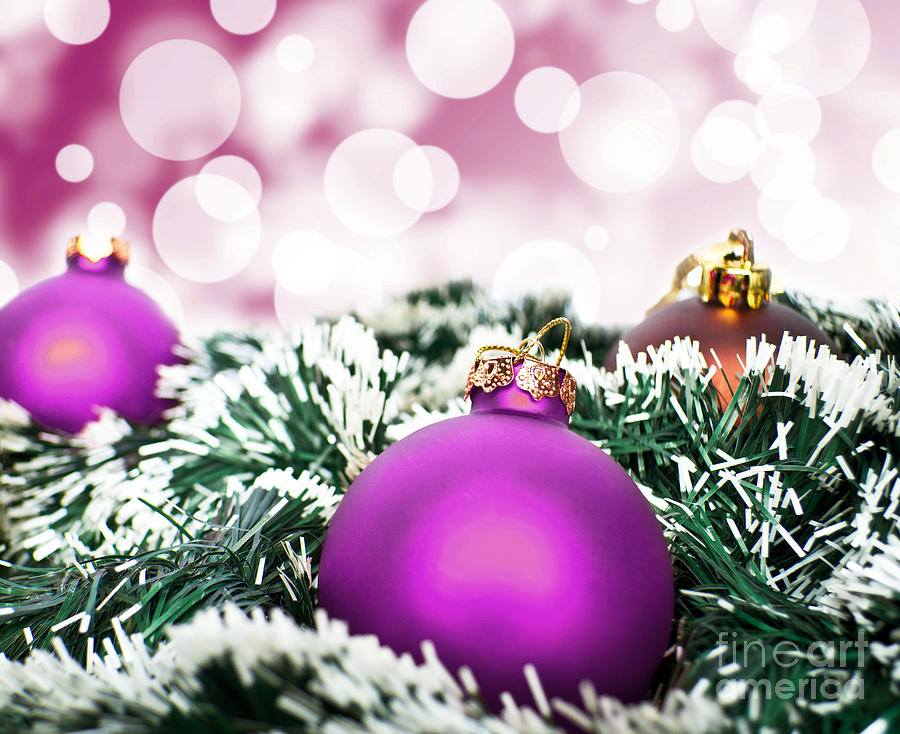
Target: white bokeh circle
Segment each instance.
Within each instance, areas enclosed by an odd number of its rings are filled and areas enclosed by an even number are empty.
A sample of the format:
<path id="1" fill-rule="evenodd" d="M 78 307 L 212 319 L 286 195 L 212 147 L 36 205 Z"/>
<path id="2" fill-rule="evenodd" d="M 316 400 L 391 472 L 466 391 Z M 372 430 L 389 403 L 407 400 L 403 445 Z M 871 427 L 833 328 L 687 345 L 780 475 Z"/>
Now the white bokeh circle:
<path id="1" fill-rule="evenodd" d="M 774 57 L 784 70 L 784 82 L 803 86 L 819 97 L 837 92 L 855 79 L 862 69 L 868 57 L 871 44 L 871 31 L 865 9 L 859 0 L 817 0 L 815 13 L 809 26 L 798 40 Z"/>
<path id="2" fill-rule="evenodd" d="M 496 0 L 504 9 L 517 32 L 525 33 L 537 30 L 544 27 L 562 14 L 567 5 L 572 0 Z"/>
<path id="3" fill-rule="evenodd" d="M 380 237 L 395 235 L 407 229 L 418 220 L 422 212 L 407 205 L 398 197 L 394 182 L 395 169 L 401 158 L 412 151 L 418 151 L 418 146 L 408 137 L 394 130 L 382 128 L 371 128 L 353 134 L 340 143 L 330 156 L 324 173 L 324 192 L 330 207 L 339 221 L 350 230 L 362 235 Z M 432 190 L 429 184 L 417 200 L 431 201 Z M 410 153 L 421 156 L 427 162 L 423 152 Z"/>
<path id="4" fill-rule="evenodd" d="M 121 117 L 130 135 L 143 148 L 157 157 L 173 160 L 191 160 L 208 154 L 224 142 L 234 129 L 241 109 L 241 91 L 236 74 L 224 57 L 208 45 L 188 39 L 172 39 L 152 45 L 134 59 L 124 74 L 120 88 L 119 105 Z"/>
<path id="5" fill-rule="evenodd" d="M 223 221 L 209 215 L 202 207 L 197 197 L 197 176 L 191 176 L 177 182 L 161 197 L 154 214 L 152 226 L 155 245 L 160 256 L 168 267 L 182 277 L 198 282 L 218 282 L 234 276 L 250 263 L 259 246 L 261 237 L 261 224 L 258 210 L 254 207 L 249 215 L 237 221 Z"/>
<path id="6" fill-rule="evenodd" d="M 808 197 L 819 196 L 818 190 L 810 183 L 795 191 L 792 199 L 778 199 L 760 193 L 757 204 L 757 213 L 762 226 L 773 238 L 785 241 L 785 218 L 796 200 Z"/>
<path id="7" fill-rule="evenodd" d="M 19 286 L 18 279 L 13 269 L 6 263 L 0 260 L 0 306 L 13 299 L 17 294 L 19 290 Z"/>
<path id="8" fill-rule="evenodd" d="M 602 163 L 609 170 L 637 179 L 642 185 L 645 180 L 655 178 L 665 159 L 664 142 L 657 129 L 641 120 L 628 120 L 614 126 L 602 140 L 600 149 Z M 624 190 L 630 190 L 635 185 L 629 182 Z"/>
<path id="9" fill-rule="evenodd" d="M 126 216 L 121 207 L 113 202 L 105 201 L 94 205 L 89 212 L 87 220 L 88 228 L 91 234 L 100 238 L 105 238 L 119 237 L 124 233 L 126 225 Z"/>
<path id="10" fill-rule="evenodd" d="M 125 271 L 125 278 L 128 283 L 143 291 L 156 302 L 159 306 L 181 330 L 186 326 L 184 308 L 177 291 L 163 276 L 153 270 L 130 262 Z"/>
<path id="11" fill-rule="evenodd" d="M 713 108 L 699 129 L 700 143 L 713 160 L 723 166 L 748 169 L 763 150 L 764 143 L 763 138 L 767 132 L 764 120 L 758 111 L 751 103 L 741 100 L 728 100 Z"/>
<path id="12" fill-rule="evenodd" d="M 672 32 L 679 32 L 687 29 L 693 20 L 694 16 L 694 6 L 692 0 L 659 0 L 655 12 L 657 21 L 663 29 Z"/>
<path id="13" fill-rule="evenodd" d="M 611 237 L 610 233 L 606 227 L 602 225 L 591 225 L 585 229 L 583 237 L 585 245 L 591 250 L 596 251 L 602 251 L 608 246 Z"/>
<path id="14" fill-rule="evenodd" d="M 880 183 L 891 191 L 900 193 L 900 129 L 892 129 L 881 136 L 874 147 L 872 155 L 872 165 L 874 174 Z"/>
<path id="15" fill-rule="evenodd" d="M 418 82 L 405 66 L 390 64 L 380 64 L 365 69 L 358 75 L 354 96 L 356 101 L 355 110 L 359 123 L 366 128 L 386 128 L 400 130 L 412 130 L 421 125 L 439 100 Z"/>
<path id="16" fill-rule="evenodd" d="M 278 285 L 290 292 L 299 295 L 313 295 L 330 287 L 334 281 L 338 271 L 338 248 L 320 231 L 309 229 L 291 231 L 276 243 L 272 257 L 273 272 Z"/>
<path id="17" fill-rule="evenodd" d="M 227 31 L 239 35 L 246 35 L 256 33 L 268 25 L 275 13 L 277 0 L 210 0 L 211 13 L 218 24 Z"/>
<path id="18" fill-rule="evenodd" d="M 807 142 L 813 139 L 818 132 L 822 119 L 820 105 L 817 98 L 808 90 L 797 85 L 781 85 L 766 92 L 760 98 L 758 108 L 764 119 L 770 134 L 791 134 Z"/>
<path id="19" fill-rule="evenodd" d="M 749 41 L 752 46 L 770 54 L 777 53 L 794 44 L 806 33 L 816 12 L 818 0 L 761 0 L 754 10 L 749 27 Z"/>
<path id="20" fill-rule="evenodd" d="M 420 146 L 415 149 L 405 152 L 398 160 L 394 170 L 393 182 L 398 198 L 407 206 L 417 211 L 428 212 L 439 210 L 451 202 L 459 189 L 460 179 L 459 171 L 456 163 L 450 154 L 437 146 Z"/>
<path id="21" fill-rule="evenodd" d="M 92 154 L 88 148 L 79 144 L 69 144 L 60 149 L 55 160 L 55 167 L 60 177 L 69 182 L 79 182 L 84 180 L 93 172 L 94 162 Z"/>
<path id="22" fill-rule="evenodd" d="M 781 84 L 783 77 L 782 67 L 770 55 L 761 50 L 755 48 L 751 48 L 740 52 L 735 56 L 734 67 L 735 75 L 748 87 L 756 93 L 761 94 Z"/>
<path id="23" fill-rule="evenodd" d="M 334 280 L 341 286 L 323 289 L 311 294 L 295 293 L 284 287 L 280 282 L 276 283 L 274 295 L 274 304 L 277 317 L 282 326 L 289 329 L 310 323 L 314 317 L 338 314 L 344 314 L 348 312 L 367 313 L 379 307 L 383 301 L 383 284 L 377 267 L 371 259 L 354 249 L 343 245 L 334 245 L 336 259 L 339 264 Z"/>
<path id="24" fill-rule="evenodd" d="M 755 4 L 746 0 L 694 0 L 697 17 L 702 27 L 713 41 L 724 48 L 734 53 L 738 53 L 749 45 L 749 31 L 755 8 Z"/>
<path id="25" fill-rule="evenodd" d="M 256 168 L 247 159 L 234 155 L 226 155 L 216 157 L 205 163 L 200 172 L 200 176 L 205 174 L 221 176 L 229 178 L 238 183 L 247 191 L 255 202 L 259 203 L 262 193 L 262 179 Z"/>
<path id="26" fill-rule="evenodd" d="M 256 202 L 250 192 L 234 179 L 221 175 L 210 173 L 201 173 L 194 177 L 195 195 L 197 203 L 206 215 L 221 222 L 235 222 L 243 220 L 257 210 Z"/>
<path id="27" fill-rule="evenodd" d="M 735 181 L 747 174 L 764 147 L 763 138 L 766 132 L 764 120 L 759 112 L 751 103 L 741 100 L 728 100 L 713 108 L 693 136 L 691 144 L 691 158 L 696 169 L 707 179 L 721 183 Z"/>
<path id="28" fill-rule="evenodd" d="M 581 106 L 575 120 L 558 134 L 563 157 L 573 172 L 592 187 L 609 192 L 634 192 L 654 183 L 668 170 L 678 149 L 680 129 L 677 111 L 665 90 L 647 77 L 632 72 L 609 72 L 593 77 L 580 86 Z"/>
<path id="29" fill-rule="evenodd" d="M 511 300 L 542 291 L 552 291 L 571 295 L 573 309 L 579 319 L 589 322 L 596 319 L 601 302 L 601 281 L 591 261 L 579 250 L 568 243 L 552 240 L 535 240 L 522 245 L 508 254 L 500 264 L 492 280 L 491 290 L 494 298 Z"/>
<path id="30" fill-rule="evenodd" d="M 301 72 L 310 68 L 315 58 L 315 48 L 311 41 L 305 36 L 298 34 L 291 34 L 281 39 L 276 48 L 276 56 L 281 67 L 290 72 Z"/>
<path id="31" fill-rule="evenodd" d="M 797 199 L 798 193 L 812 184 L 816 169 L 815 157 L 810 147 L 801 139 L 794 136 L 782 134 L 770 137 L 768 146 L 756 160 L 751 170 L 751 179 L 761 193 L 774 199 L 789 200 Z"/>
<path id="32" fill-rule="evenodd" d="M 554 133 L 566 128 L 573 122 L 580 108 L 580 94 L 577 83 L 569 73 L 560 68 L 547 66 L 534 69 L 525 74 L 517 85 L 514 98 L 515 109 L 521 121 L 532 130 L 543 133 Z"/>
<path id="33" fill-rule="evenodd" d="M 68 44 L 79 45 L 88 43 L 99 37 L 107 27 L 110 16 L 109 0 L 44 0 L 44 19 L 48 29 L 56 38 Z"/>
<path id="34" fill-rule="evenodd" d="M 196 193 L 199 204 L 207 214 L 222 221 L 237 221 L 250 215 L 260 201 L 262 190 L 261 178 L 255 167 L 247 160 L 238 156 L 227 155 L 215 158 L 207 162 L 196 177 Z"/>
<path id="35" fill-rule="evenodd" d="M 514 53 L 515 41 L 512 24 L 503 9 L 494 0 L 427 0 L 417 10 L 408 26 L 406 40 L 406 54 L 412 71 L 422 84 L 435 93 L 449 98 L 470 98 L 485 93 L 501 81 L 510 67 Z"/>
<path id="36" fill-rule="evenodd" d="M 791 30 L 790 25 L 782 16 L 775 14 L 767 14 L 754 18 L 751 24 L 750 33 L 751 45 L 768 53 L 780 51 L 790 43 Z"/>
<path id="37" fill-rule="evenodd" d="M 704 138 L 709 136 L 704 134 L 704 126 L 700 126 L 691 139 L 691 159 L 695 169 L 705 178 L 716 183 L 727 183 L 739 180 L 748 173 L 750 166 L 737 166 L 724 164 L 713 157 L 704 144 Z"/>
<path id="38" fill-rule="evenodd" d="M 849 239 L 850 229 L 849 217 L 844 209 L 838 203 L 815 192 L 794 201 L 786 213 L 784 220 L 784 238 L 792 252 L 802 259 L 809 262 L 823 262 L 833 259 L 843 251 Z"/>

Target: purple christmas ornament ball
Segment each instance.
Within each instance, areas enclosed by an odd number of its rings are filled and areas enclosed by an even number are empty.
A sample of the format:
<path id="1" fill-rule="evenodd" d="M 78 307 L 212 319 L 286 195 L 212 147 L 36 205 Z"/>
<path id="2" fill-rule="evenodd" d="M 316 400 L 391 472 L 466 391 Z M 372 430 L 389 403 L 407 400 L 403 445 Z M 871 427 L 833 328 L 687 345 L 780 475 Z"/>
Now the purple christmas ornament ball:
<path id="1" fill-rule="evenodd" d="M 673 617 L 673 576 L 666 542 L 651 507 L 628 475 L 604 452 L 566 427 L 576 394 L 574 382 L 565 370 L 514 351 L 514 356 L 477 360 L 469 379 L 472 414 L 431 425 L 390 446 L 356 478 L 337 511 L 326 536 L 319 572 L 319 601 L 332 617 L 347 620 L 352 633 L 371 633 L 398 652 L 419 654 L 422 640 L 432 640 L 443 663 L 453 672 L 465 664 L 471 668 L 490 708 L 500 709 L 500 693 L 508 690 L 520 703 L 532 700 L 522 667 L 533 662 L 547 695 L 577 703 L 579 682 L 591 679 L 598 692 L 631 702 L 644 696 L 667 646 Z"/>
<path id="2" fill-rule="evenodd" d="M 98 407 L 109 407 L 131 421 L 148 424 L 157 423 L 171 402 L 156 397 L 157 366 L 178 362 L 172 348 L 178 341 L 178 332 L 151 298 L 124 281 L 124 267 L 127 261 L 127 243 L 117 238 L 100 243 L 84 238 L 72 238 L 67 251 L 68 269 L 64 274 L 42 282 L 22 292 L 0 310 L 0 396 L 23 406 L 37 422 L 54 429 L 74 433 L 96 418 Z"/>

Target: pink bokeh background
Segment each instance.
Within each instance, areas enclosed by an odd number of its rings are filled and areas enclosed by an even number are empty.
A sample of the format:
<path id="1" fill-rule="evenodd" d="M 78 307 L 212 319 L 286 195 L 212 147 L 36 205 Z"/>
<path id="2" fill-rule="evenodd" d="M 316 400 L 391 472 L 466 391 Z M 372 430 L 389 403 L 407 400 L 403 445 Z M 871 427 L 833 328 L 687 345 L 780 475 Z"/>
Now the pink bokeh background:
<path id="1" fill-rule="evenodd" d="M 132 278 L 170 309 L 187 329 L 229 328 L 255 321 L 290 325 L 316 314 L 373 308 L 399 292 L 450 278 L 471 277 L 501 297 L 565 284 L 572 288 L 581 317 L 608 323 L 635 321 L 666 290 L 675 265 L 691 251 L 720 240 L 736 225 L 754 231 L 759 252 L 786 285 L 841 295 L 896 293 L 900 278 L 893 262 L 900 225 L 900 91 L 893 2 L 845 0 L 497 0 L 431 0 L 217 0 L 38 0 L 0 3 L 0 303 L 24 287 L 63 270 L 65 238 L 75 233 L 122 234 L 132 241 Z M 554 72 L 527 77 L 542 66 Z"/>

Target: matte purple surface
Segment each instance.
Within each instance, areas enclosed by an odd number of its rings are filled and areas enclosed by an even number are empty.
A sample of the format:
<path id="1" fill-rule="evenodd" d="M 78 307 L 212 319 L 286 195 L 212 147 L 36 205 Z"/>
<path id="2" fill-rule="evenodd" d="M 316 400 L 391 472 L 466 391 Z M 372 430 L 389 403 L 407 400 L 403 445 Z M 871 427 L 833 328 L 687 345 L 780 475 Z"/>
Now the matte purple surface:
<path id="1" fill-rule="evenodd" d="M 531 701 L 522 666 L 534 662 L 547 694 L 577 702 L 579 681 L 590 678 L 600 692 L 629 701 L 643 696 L 666 647 L 673 616 L 673 583 L 670 556 L 654 513 L 634 483 L 616 463 L 588 441 L 568 430 L 565 409 L 557 399 L 536 401 L 513 384 L 489 394 L 473 391 L 473 414 L 428 426 L 387 449 L 356 478 L 332 521 L 323 550 L 319 579 L 319 602 L 334 617 L 347 620 L 353 633 L 373 633 L 397 651 L 419 654 L 421 640 L 432 639 L 444 664 L 452 671 L 470 665 L 490 707 L 499 708 L 499 693 L 508 690 L 522 702 Z"/>
<path id="2" fill-rule="evenodd" d="M 105 261 L 103 268 L 83 258 L 71 264 L 66 273 L 38 284 L 25 291 L 0 310 L 0 397 L 15 401 L 28 410 L 37 421 L 49 427 L 73 433 L 97 417 L 97 407 L 110 407 L 131 421 L 154 424 L 171 403 L 155 396 L 158 365 L 177 362 L 171 348 L 179 341 L 176 329 L 148 296 L 126 283 L 120 265 Z"/>

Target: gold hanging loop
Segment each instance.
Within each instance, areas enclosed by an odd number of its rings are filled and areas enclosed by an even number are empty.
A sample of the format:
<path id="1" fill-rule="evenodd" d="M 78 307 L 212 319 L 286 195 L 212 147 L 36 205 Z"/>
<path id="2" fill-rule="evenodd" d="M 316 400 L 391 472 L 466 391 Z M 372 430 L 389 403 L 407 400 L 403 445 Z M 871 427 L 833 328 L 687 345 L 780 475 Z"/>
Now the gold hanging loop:
<path id="1" fill-rule="evenodd" d="M 747 231 L 740 229 L 734 229 L 729 234 L 728 239 L 728 243 L 732 245 L 736 244 L 741 246 L 741 265 L 745 267 L 754 263 L 754 245 L 753 240 Z"/>
<path id="2" fill-rule="evenodd" d="M 516 362 L 526 358 L 545 361 L 546 351 L 541 339 L 553 328 L 558 325 L 563 325 L 565 330 L 559 356 L 555 365 L 559 366 L 567 348 L 571 332 L 571 323 L 566 317 L 559 317 L 545 324 L 535 335 L 524 340 L 515 348 L 503 345 L 487 345 L 480 348 L 476 354 L 476 360 L 480 359 L 486 353 L 492 351 L 502 351 L 513 355 Z M 529 353 L 536 347 L 540 353 L 540 358 L 535 357 Z"/>
<path id="3" fill-rule="evenodd" d="M 541 359 L 543 362 L 544 356 L 544 349 L 541 340 L 550 330 L 559 325 L 564 325 L 564 334 L 559 355 L 555 365 L 559 366 L 565 354 L 568 344 L 571 332 L 571 323 L 566 317 L 558 317 L 544 325 L 530 341 L 539 346 L 541 350 Z"/>
<path id="4" fill-rule="evenodd" d="M 521 358 L 539 361 L 544 361 L 546 356 L 545 348 L 541 342 L 537 341 L 535 337 L 531 337 L 531 338 L 524 340 L 518 345 L 517 350 Z M 536 358 L 529 352 L 536 347 L 540 350 L 540 357 Z"/>
<path id="5" fill-rule="evenodd" d="M 500 351 L 510 353 L 514 355 L 514 357 L 519 358 L 520 354 L 518 349 L 503 345 L 487 345 L 480 348 L 479 349 L 476 354 L 476 360 L 480 360 L 484 353 L 492 351 Z"/>

